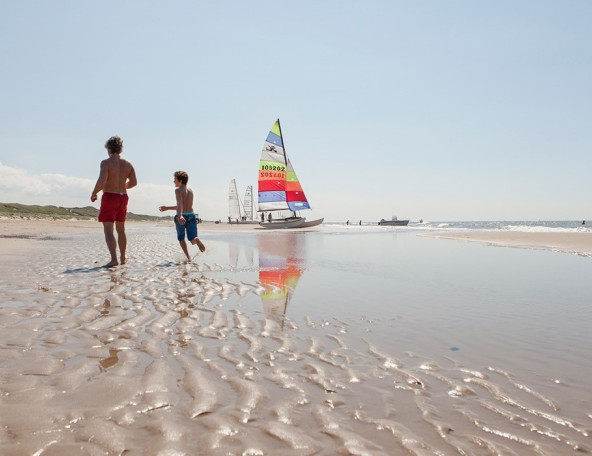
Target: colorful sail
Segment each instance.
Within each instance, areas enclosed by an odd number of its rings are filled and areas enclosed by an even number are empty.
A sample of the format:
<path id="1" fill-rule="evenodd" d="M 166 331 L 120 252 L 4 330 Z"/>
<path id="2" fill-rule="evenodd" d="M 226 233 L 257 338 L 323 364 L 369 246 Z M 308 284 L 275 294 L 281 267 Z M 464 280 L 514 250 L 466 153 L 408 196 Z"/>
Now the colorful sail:
<path id="1" fill-rule="evenodd" d="M 310 208 L 304 193 L 292 166 L 285 154 L 284 145 L 279 120 L 279 118 L 274 124 L 267 137 L 263 147 L 259 166 L 258 189 L 258 203 L 259 211 L 272 211 L 285 210 L 296 211 Z"/>
<path id="2" fill-rule="evenodd" d="M 286 185 L 286 199 L 288 206 L 291 211 L 297 211 L 306 209 L 310 209 L 308 202 L 289 159 L 287 162 Z"/>

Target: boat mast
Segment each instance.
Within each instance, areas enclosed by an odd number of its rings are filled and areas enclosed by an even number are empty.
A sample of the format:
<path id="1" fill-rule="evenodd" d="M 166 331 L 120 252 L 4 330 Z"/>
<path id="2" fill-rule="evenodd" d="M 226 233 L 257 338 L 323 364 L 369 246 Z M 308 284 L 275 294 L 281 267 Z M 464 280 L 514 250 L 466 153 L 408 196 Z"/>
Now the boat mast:
<path id="1" fill-rule="evenodd" d="M 280 134 L 280 137 L 282 141 L 282 145 L 284 152 L 284 160 L 286 167 L 286 172 L 287 170 L 287 156 L 286 151 L 285 144 L 281 128 L 281 126 L 279 118 L 278 117 L 277 121 Z"/>
<path id="2" fill-rule="evenodd" d="M 280 134 L 280 137 L 282 141 L 282 144 L 284 152 L 284 161 L 286 166 L 286 170 L 285 173 L 287 174 L 288 169 L 287 164 L 287 155 L 285 146 L 285 142 L 283 136 L 281 128 L 281 124 L 279 119 L 278 117 L 277 121 Z M 298 216 L 297 215 L 295 211 L 292 211 L 294 217 Z"/>

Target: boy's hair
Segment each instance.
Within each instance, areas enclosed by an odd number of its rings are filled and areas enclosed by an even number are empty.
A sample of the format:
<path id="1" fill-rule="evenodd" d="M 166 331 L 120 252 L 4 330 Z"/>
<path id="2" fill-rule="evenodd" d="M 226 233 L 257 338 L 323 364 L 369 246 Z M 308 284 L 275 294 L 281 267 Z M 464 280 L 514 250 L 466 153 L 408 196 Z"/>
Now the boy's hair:
<path id="1" fill-rule="evenodd" d="M 184 171 L 176 171 L 174 174 L 175 179 L 176 179 L 182 183 L 182 184 L 186 185 L 188 181 L 188 174 Z"/>
<path id="2" fill-rule="evenodd" d="M 123 148 L 123 143 L 122 139 L 118 136 L 111 136 L 113 137 L 109 138 L 105 144 L 105 148 L 112 153 L 116 154 L 120 154 Z"/>

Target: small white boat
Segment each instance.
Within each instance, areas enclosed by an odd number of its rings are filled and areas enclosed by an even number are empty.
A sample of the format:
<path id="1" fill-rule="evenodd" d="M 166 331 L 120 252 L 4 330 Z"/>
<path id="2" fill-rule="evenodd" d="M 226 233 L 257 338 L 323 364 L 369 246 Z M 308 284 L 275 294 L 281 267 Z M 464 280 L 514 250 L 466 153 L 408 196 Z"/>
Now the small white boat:
<path id="1" fill-rule="evenodd" d="M 398 216 L 394 216 L 389 220 L 381 219 L 381 221 L 377 223 L 379 224 L 377 225 L 384 226 L 404 226 L 408 225 L 409 221 L 408 219 L 406 220 L 400 220 L 396 217 Z"/>

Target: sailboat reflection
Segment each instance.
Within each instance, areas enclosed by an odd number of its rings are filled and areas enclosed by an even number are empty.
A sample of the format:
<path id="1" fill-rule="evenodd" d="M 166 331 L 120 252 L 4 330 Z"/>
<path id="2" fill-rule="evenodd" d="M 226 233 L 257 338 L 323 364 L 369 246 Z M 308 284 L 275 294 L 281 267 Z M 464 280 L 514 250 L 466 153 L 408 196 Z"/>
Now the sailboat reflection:
<path id="1" fill-rule="evenodd" d="M 265 290 L 261 295 L 264 312 L 267 318 L 271 319 L 283 325 L 284 318 L 291 298 L 304 269 L 305 233 L 295 233 L 291 232 L 285 233 L 275 232 L 258 235 L 259 257 L 259 280 Z"/>

